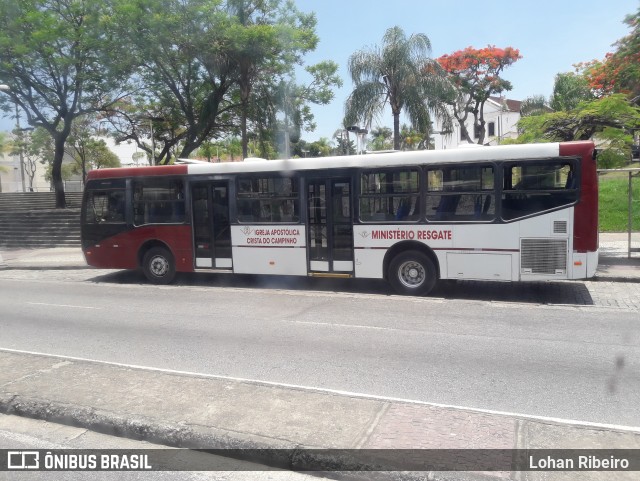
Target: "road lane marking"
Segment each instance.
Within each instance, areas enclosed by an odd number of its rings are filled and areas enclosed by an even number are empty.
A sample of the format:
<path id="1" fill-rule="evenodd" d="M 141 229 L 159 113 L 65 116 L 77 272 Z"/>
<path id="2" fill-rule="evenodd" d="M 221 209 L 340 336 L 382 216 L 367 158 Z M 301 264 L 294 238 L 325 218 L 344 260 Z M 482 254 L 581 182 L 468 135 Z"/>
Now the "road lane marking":
<path id="1" fill-rule="evenodd" d="M 328 323 L 308 321 L 290 321 L 286 320 L 282 322 L 285 322 L 299 324 L 315 325 L 333 327 L 340 327 L 355 328 L 376 330 L 391 331 L 405 331 L 416 332 L 413 330 L 407 329 L 391 328 L 375 326 L 363 325 L 350 324 L 334 323 Z"/>
<path id="2" fill-rule="evenodd" d="M 31 302 L 27 302 L 27 304 L 34 305 L 44 306 L 55 307 L 74 308 L 83 309 L 93 309 L 98 310 L 103 308 L 92 306 L 80 306 L 76 305 L 58 304 L 47 303 Z"/>
<path id="3" fill-rule="evenodd" d="M 395 402 L 467 411 L 477 413 L 514 417 L 538 421 L 592 428 L 615 430 L 640 434 L 640 426 L 629 426 L 559 418 L 480 408 L 470 407 L 385 396 L 324 388 L 236 377 L 193 372 L 114 362 L 70 356 L 6 348 L 0 347 L 0 352 L 33 355 L 56 358 L 73 361 L 90 363 L 156 372 L 202 378 L 241 382 L 260 385 L 293 389 L 304 391 L 337 395 L 387 402 Z"/>

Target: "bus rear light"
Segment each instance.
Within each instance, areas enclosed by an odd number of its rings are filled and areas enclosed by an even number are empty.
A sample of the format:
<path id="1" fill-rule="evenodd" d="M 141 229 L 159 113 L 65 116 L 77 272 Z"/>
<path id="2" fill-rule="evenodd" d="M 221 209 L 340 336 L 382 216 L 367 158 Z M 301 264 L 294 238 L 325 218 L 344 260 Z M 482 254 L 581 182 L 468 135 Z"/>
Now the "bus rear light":
<path id="1" fill-rule="evenodd" d="M 574 266 L 582 266 L 583 264 L 583 262 L 581 261 L 574 261 Z"/>

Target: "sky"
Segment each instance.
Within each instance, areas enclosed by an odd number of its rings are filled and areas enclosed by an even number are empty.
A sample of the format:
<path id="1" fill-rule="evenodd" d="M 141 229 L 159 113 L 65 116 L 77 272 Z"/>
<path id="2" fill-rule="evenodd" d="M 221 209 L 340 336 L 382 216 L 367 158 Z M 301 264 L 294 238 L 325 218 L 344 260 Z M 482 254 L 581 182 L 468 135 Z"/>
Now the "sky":
<path id="1" fill-rule="evenodd" d="M 573 71 L 572 65 L 580 62 L 604 58 L 606 53 L 613 50 L 612 44 L 630 31 L 623 21 L 625 15 L 635 12 L 640 4 L 638 0 L 481 0 L 295 0 L 298 9 L 305 12 L 315 12 L 317 17 L 317 33 L 320 40 L 316 50 L 306 55 L 304 64 L 311 65 L 323 60 L 334 60 L 339 66 L 339 74 L 343 80 L 343 87 L 337 90 L 333 101 L 328 105 L 312 107 L 317 127 L 314 132 L 302 134 L 305 140 L 312 141 L 322 137 L 331 138 L 342 122 L 345 101 L 353 87 L 347 68 L 348 57 L 358 50 L 379 45 L 386 29 L 398 25 L 408 34 L 425 33 L 432 42 L 432 59 L 470 46 L 478 48 L 493 45 L 500 47 L 510 46 L 519 49 L 523 58 L 504 71 L 503 77 L 513 83 L 513 90 L 506 96 L 519 101 L 536 94 L 548 96 L 552 93 L 554 78 L 557 73 Z M 392 127 L 391 115 L 387 114 L 372 125 Z M 12 130 L 14 119 L 0 119 L 0 130 Z M 297 80 L 302 83 L 309 80 L 300 71 Z"/>

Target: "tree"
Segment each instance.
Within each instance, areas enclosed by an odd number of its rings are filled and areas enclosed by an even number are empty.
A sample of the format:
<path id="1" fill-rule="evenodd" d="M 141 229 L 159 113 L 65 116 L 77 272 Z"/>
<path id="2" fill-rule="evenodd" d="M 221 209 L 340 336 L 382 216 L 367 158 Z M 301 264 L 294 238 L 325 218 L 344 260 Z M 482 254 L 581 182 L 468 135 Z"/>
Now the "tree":
<path id="1" fill-rule="evenodd" d="M 576 108 L 580 102 L 592 100 L 595 98 L 592 92 L 586 77 L 576 73 L 569 72 L 567 73 L 558 73 L 555 78 L 553 92 L 550 103 L 550 107 L 554 110 L 559 111 L 568 111 Z"/>
<path id="2" fill-rule="evenodd" d="M 72 174 L 81 174 L 83 183 L 86 183 L 86 175 L 88 170 L 104 168 L 112 168 L 121 167 L 120 159 L 109 149 L 106 143 L 103 139 L 97 139 L 90 137 L 77 137 L 71 145 L 70 153 L 75 162 L 72 168 Z"/>
<path id="3" fill-rule="evenodd" d="M 198 155 L 206 158 L 207 162 L 211 162 L 215 155 L 215 161 L 218 162 L 220 161 L 219 154 L 219 146 L 215 143 L 208 141 L 204 141 L 200 146 L 198 150 Z"/>
<path id="4" fill-rule="evenodd" d="M 453 114 L 460 127 L 461 136 L 469 143 L 474 143 L 466 125 L 469 115 L 473 115 L 474 131 L 478 133 L 478 144 L 483 144 L 486 133 L 484 114 L 484 105 L 491 95 L 498 94 L 512 89 L 511 83 L 499 76 L 503 70 L 522 58 L 518 50 L 511 47 L 499 48 L 492 46 L 478 49 L 471 47 L 457 51 L 449 55 L 444 55 L 437 59 L 438 63 L 448 74 L 451 81 L 456 87 L 456 94 L 449 98 L 448 102 L 453 107 Z"/>
<path id="5" fill-rule="evenodd" d="M 329 140 L 325 137 L 321 137 L 320 139 L 309 144 L 310 149 L 309 150 L 309 156 L 314 157 L 325 157 L 331 155 L 332 147 Z"/>
<path id="6" fill-rule="evenodd" d="M 520 113 L 521 117 L 526 117 L 531 116 L 538 115 L 550 112 L 553 110 L 549 105 L 546 99 L 543 95 L 534 95 L 523 100 L 520 107 Z"/>
<path id="7" fill-rule="evenodd" d="M 335 131 L 332 137 L 336 142 L 336 147 L 333 153 L 335 155 L 354 155 L 356 152 L 356 147 L 354 142 L 349 138 L 348 131 L 343 128 Z"/>
<path id="8" fill-rule="evenodd" d="M 630 104 L 623 94 L 615 94 L 603 98 L 581 103 L 574 109 L 567 111 L 552 112 L 528 117 L 523 117 L 518 124 L 521 133 L 517 141 L 519 143 L 584 140 L 594 140 L 602 150 L 607 152 L 599 159 L 600 165 L 610 167 L 622 163 L 630 158 L 630 148 L 633 140 L 631 133 L 636 129 L 640 128 L 640 108 Z"/>
<path id="9" fill-rule="evenodd" d="M 290 74 L 294 65 L 301 62 L 302 55 L 316 48 L 318 40 L 315 30 L 316 21 L 314 14 L 305 14 L 297 10 L 293 3 L 279 0 L 227 0 L 227 8 L 232 16 L 232 23 L 228 31 L 229 57 L 236 67 L 240 104 L 240 133 L 242 141 L 242 156 L 247 158 L 249 137 L 247 123 L 251 114 L 250 101 L 255 83 L 270 84 L 264 79 L 274 79 Z M 259 110 L 254 110 L 254 114 L 259 115 L 264 114 Z"/>
<path id="10" fill-rule="evenodd" d="M 324 61 L 304 69 L 311 75 L 311 81 L 305 85 L 299 84 L 292 80 L 282 80 L 278 86 L 276 95 L 274 99 L 275 103 L 272 108 L 274 115 L 282 111 L 283 117 L 281 124 L 281 129 L 284 133 L 284 156 L 288 157 L 289 141 L 297 142 L 301 134 L 302 130 L 311 131 L 315 129 L 314 117 L 309 106 L 310 103 L 322 105 L 328 104 L 333 98 L 332 86 L 341 86 L 342 82 L 336 73 L 339 65 L 331 61 Z M 273 123 L 277 125 L 278 121 Z"/>
<path id="11" fill-rule="evenodd" d="M 114 23 L 120 26 L 119 37 L 130 46 L 137 70 L 138 90 L 108 114 L 120 140 L 130 139 L 160 163 L 171 162 L 172 156 L 187 157 L 204 142 L 231 136 L 240 136 L 245 157 L 251 137 L 257 139 L 263 152 L 271 152 L 268 143 L 273 140 L 276 100 L 279 85 L 292 73 L 294 64 L 301 63 L 303 54 L 316 47 L 315 15 L 299 13 L 292 2 L 279 0 L 113 0 L 116 5 Z"/>
<path id="12" fill-rule="evenodd" d="M 401 130 L 402 144 L 402 150 L 420 150 L 431 149 L 434 147 L 433 142 L 428 130 L 427 132 L 419 132 L 406 125 L 403 125 Z"/>
<path id="13" fill-rule="evenodd" d="M 230 93 L 236 82 L 236 67 L 229 56 L 228 33 L 231 19 L 218 0 L 113 0 L 115 4 L 114 24 L 120 26 L 117 34 L 123 44 L 127 44 L 135 61 L 137 86 L 136 94 L 129 97 L 108 112 L 108 117 L 120 140 L 132 140 L 159 163 L 169 163 L 173 155 L 186 158 L 205 141 L 228 131 L 234 124 L 234 110 L 237 106 Z M 152 152 L 157 144 L 160 153 Z"/>
<path id="14" fill-rule="evenodd" d="M 607 54 L 603 61 L 597 60 L 577 65 L 584 73 L 590 86 L 599 97 L 612 93 L 623 93 L 634 99 L 640 105 L 640 6 L 636 12 L 625 17 L 624 22 L 631 28 L 631 32 L 614 44 L 618 48 L 615 52 Z"/>
<path id="15" fill-rule="evenodd" d="M 14 132 L 14 139 L 10 146 L 10 154 L 16 156 L 21 156 L 21 164 L 23 171 L 23 175 L 27 177 L 29 191 L 34 191 L 33 184 L 39 158 L 32 148 L 33 141 L 32 140 L 33 135 L 32 132 L 27 132 L 15 129 Z M 48 137 L 48 133 L 44 130 L 40 129 L 44 135 Z"/>
<path id="16" fill-rule="evenodd" d="M 388 150 L 393 148 L 393 133 L 390 128 L 386 127 L 379 127 L 371 130 L 370 134 L 372 138 L 369 144 L 369 149 L 375 151 L 384 150 Z"/>
<path id="17" fill-rule="evenodd" d="M 400 131 L 400 114 L 405 111 L 415 129 L 425 132 L 431 123 L 430 112 L 444 120 L 445 125 L 449 124 L 448 112 L 442 100 L 450 88 L 441 70 L 429 56 L 431 48 L 430 39 L 424 34 L 414 34 L 407 38 L 403 30 L 398 26 L 388 29 L 383 37 L 382 47 L 357 51 L 349 57 L 348 66 L 355 87 L 346 102 L 346 121 L 352 125 L 363 119 L 365 126 L 370 125 L 373 118 L 381 114 L 388 104 L 393 116 L 393 148 L 399 151 L 401 142 Z"/>
<path id="18" fill-rule="evenodd" d="M 65 207 L 64 186 L 62 180 L 62 163 L 65 146 L 75 119 L 82 115 L 99 111 L 117 101 L 126 87 L 127 65 L 122 61 L 126 45 L 108 32 L 110 2 L 102 0 L 20 0 L 0 0 L 0 82 L 7 84 L 10 90 L 0 97 L 0 108 L 6 112 L 12 111 L 15 102 L 25 113 L 29 125 L 45 129 L 53 139 L 54 147 L 51 176 L 56 195 L 56 208 Z"/>

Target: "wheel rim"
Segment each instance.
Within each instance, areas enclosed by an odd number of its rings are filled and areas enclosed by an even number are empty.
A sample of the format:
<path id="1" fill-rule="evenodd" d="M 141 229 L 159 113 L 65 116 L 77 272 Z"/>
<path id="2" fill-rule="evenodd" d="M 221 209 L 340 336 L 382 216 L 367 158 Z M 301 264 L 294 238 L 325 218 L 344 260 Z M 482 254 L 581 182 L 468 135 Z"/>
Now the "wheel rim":
<path id="1" fill-rule="evenodd" d="M 409 288 L 416 288 L 420 286 L 425 282 L 426 276 L 426 271 L 423 265 L 416 261 L 410 260 L 401 264 L 398 270 L 398 279 L 403 285 Z"/>
<path id="2" fill-rule="evenodd" d="M 169 270 L 170 265 L 168 260 L 164 257 L 160 255 L 156 255 L 150 260 L 149 265 L 150 271 L 154 276 L 158 277 L 162 277 L 166 275 Z"/>

